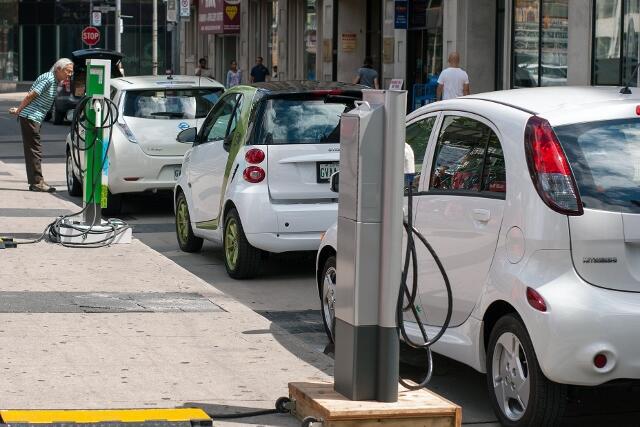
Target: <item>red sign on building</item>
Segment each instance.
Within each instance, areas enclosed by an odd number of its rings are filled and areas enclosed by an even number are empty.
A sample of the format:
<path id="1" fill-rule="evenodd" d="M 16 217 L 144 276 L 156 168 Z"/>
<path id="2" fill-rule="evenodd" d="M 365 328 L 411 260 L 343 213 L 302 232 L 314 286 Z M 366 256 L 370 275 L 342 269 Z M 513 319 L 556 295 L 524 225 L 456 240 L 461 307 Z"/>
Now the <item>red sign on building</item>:
<path id="1" fill-rule="evenodd" d="M 93 46 L 97 44 L 100 40 L 100 31 L 96 28 L 92 26 L 84 28 L 81 35 L 83 43 L 87 44 L 89 46 Z"/>
<path id="2" fill-rule="evenodd" d="M 198 19 L 201 32 L 205 34 L 236 34 L 240 32 L 240 0 L 199 0 Z"/>

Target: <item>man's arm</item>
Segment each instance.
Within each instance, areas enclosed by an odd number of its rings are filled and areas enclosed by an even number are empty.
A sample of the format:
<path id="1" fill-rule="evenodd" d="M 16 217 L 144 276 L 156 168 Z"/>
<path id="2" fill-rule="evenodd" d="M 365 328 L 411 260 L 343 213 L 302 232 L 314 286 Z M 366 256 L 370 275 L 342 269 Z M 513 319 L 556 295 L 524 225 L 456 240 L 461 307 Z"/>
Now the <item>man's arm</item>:
<path id="1" fill-rule="evenodd" d="M 21 102 L 20 104 L 17 108 L 13 113 L 17 115 L 21 113 L 21 111 L 35 99 L 38 95 L 38 93 L 34 91 L 30 91 Z"/>
<path id="2" fill-rule="evenodd" d="M 463 86 L 463 95 L 465 96 L 470 94 L 470 87 L 469 83 L 465 83 Z"/>
<path id="3" fill-rule="evenodd" d="M 442 98 L 444 85 L 439 83 L 436 89 L 436 100 L 441 100 Z"/>

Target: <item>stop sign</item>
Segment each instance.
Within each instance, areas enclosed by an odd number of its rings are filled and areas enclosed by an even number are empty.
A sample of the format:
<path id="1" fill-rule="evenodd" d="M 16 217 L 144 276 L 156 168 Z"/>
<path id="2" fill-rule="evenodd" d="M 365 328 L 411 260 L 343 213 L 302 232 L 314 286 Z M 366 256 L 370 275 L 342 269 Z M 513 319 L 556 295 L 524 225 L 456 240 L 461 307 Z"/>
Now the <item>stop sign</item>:
<path id="1" fill-rule="evenodd" d="M 100 38 L 100 31 L 96 28 L 92 26 L 87 26 L 89 27 L 84 28 L 82 32 L 82 41 L 86 44 L 90 46 L 94 46 L 99 42 Z"/>

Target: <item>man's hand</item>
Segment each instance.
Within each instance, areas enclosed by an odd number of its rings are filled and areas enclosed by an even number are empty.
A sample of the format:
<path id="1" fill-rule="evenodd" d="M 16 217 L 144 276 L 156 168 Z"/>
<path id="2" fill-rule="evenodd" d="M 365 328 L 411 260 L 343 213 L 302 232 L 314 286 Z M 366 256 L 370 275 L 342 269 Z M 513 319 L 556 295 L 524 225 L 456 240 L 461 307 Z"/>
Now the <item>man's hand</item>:
<path id="1" fill-rule="evenodd" d="M 10 108 L 9 109 L 9 113 L 14 115 L 18 115 L 19 113 L 18 108 L 14 107 Z"/>

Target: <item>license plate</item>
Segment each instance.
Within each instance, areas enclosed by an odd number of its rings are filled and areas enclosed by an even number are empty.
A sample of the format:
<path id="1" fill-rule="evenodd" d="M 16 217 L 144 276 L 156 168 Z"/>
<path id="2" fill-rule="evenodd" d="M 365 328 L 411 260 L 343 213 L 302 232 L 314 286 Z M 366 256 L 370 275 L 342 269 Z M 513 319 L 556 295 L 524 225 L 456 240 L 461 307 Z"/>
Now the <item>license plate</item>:
<path id="1" fill-rule="evenodd" d="M 330 178 L 334 173 L 339 171 L 339 162 L 329 162 L 325 163 L 319 162 L 317 164 L 317 183 L 328 183 Z"/>
<path id="2" fill-rule="evenodd" d="M 177 181 L 181 174 L 181 169 L 179 168 L 174 170 L 174 177 L 175 181 L 176 179 Z"/>

